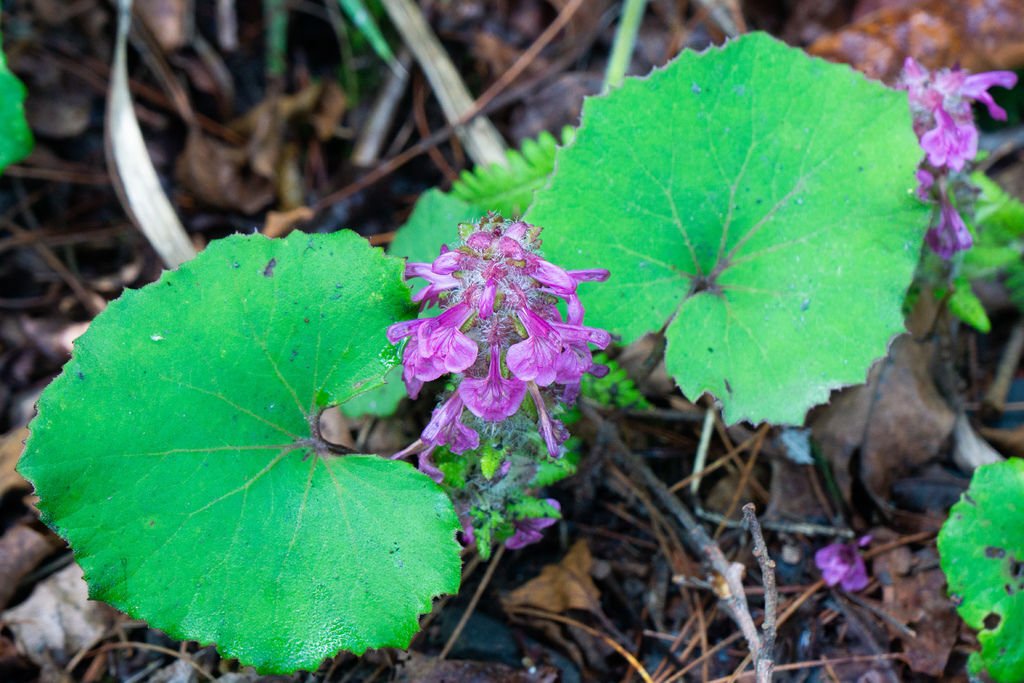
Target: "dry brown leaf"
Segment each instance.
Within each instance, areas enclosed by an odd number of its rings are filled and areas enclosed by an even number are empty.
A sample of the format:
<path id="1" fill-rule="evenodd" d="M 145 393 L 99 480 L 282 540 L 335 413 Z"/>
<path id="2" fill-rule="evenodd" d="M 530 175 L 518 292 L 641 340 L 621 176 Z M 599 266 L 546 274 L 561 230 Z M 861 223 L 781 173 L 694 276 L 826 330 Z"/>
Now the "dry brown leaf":
<path id="1" fill-rule="evenodd" d="M 837 483 L 849 504 L 854 479 L 859 478 L 878 504 L 885 505 L 892 482 L 914 471 L 941 454 L 949 444 L 956 416 L 937 389 L 929 369 L 934 353 L 931 344 L 917 342 L 907 334 L 895 340 L 888 355 L 871 369 L 866 384 L 848 388 L 835 395 L 831 403 L 812 414 L 809 420 L 814 439 L 831 465 Z M 854 454 L 859 454 L 859 469 L 853 472 Z"/>
<path id="2" fill-rule="evenodd" d="M 310 208 L 305 206 L 301 206 L 287 211 L 269 211 L 266 216 L 264 226 L 261 231 L 265 236 L 273 238 L 282 237 L 291 232 L 299 223 L 310 220 L 315 216 L 315 212 Z"/>
<path id="3" fill-rule="evenodd" d="M 397 683 L 453 683 L 457 681 L 461 683 L 554 683 L 559 679 L 557 670 L 548 666 L 533 667 L 529 670 L 517 670 L 500 663 L 463 660 L 441 660 L 411 652 L 405 663 L 398 671 Z"/>
<path id="4" fill-rule="evenodd" d="M 93 645 L 112 625 L 115 612 L 105 604 L 89 600 L 87 585 L 77 564 L 72 564 L 38 584 L 28 599 L 14 608 L 4 611 L 0 617 L 14 634 L 23 652 L 38 665 L 45 666 L 51 660 L 64 664 L 82 648 Z"/>
<path id="5" fill-rule="evenodd" d="M 195 129 L 190 132 L 186 145 L 176 164 L 175 175 L 184 188 L 193 194 L 204 204 L 216 208 L 239 211 L 246 214 L 254 214 L 274 200 L 274 187 L 272 181 L 253 172 L 248 165 L 248 155 L 246 151 L 215 140 Z"/>
<path id="6" fill-rule="evenodd" d="M 929 68 L 947 67 L 958 64 L 970 70 L 1011 69 L 1024 65 L 1024 4 L 1019 0 L 921 0 L 910 5 L 885 6 L 861 17 L 840 31 L 824 36 L 807 48 L 810 53 L 830 60 L 848 63 L 872 77 L 891 82 L 896 78 L 906 57 L 912 56 Z"/>
<path id="7" fill-rule="evenodd" d="M 20 581 L 35 568 L 61 544 L 56 537 L 39 532 L 25 524 L 18 524 L 7 530 L 0 538 L 0 608 L 5 607 L 17 589 Z"/>
<path id="8" fill-rule="evenodd" d="M 171 52 L 180 48 L 186 43 L 189 30 L 191 3 L 186 0 L 136 0 L 136 11 L 164 52 Z"/>
<path id="9" fill-rule="evenodd" d="M 18 474 L 15 468 L 24 448 L 24 443 L 30 433 L 27 427 L 20 427 L 0 437 L 0 500 L 10 491 L 16 490 L 27 490 L 31 488 L 27 481 Z"/>
<path id="10" fill-rule="evenodd" d="M 519 607 L 530 607 L 558 613 L 573 609 L 600 613 L 600 591 L 591 579 L 590 572 L 593 562 L 586 540 L 578 540 L 558 564 L 546 565 L 540 575 L 521 586 L 503 598 L 502 602 L 506 610 L 512 611 Z"/>
<path id="11" fill-rule="evenodd" d="M 913 637 L 904 632 L 896 634 L 902 641 L 907 663 L 915 672 L 937 677 L 942 676 L 952 649 L 956 642 L 961 623 L 954 608 L 946 596 L 946 582 L 942 571 L 935 566 L 937 560 L 932 549 L 921 551 L 926 556 L 916 558 L 905 545 L 882 554 L 873 560 L 873 573 L 883 579 L 883 601 L 881 609 L 906 625 L 913 631 Z M 929 565 L 935 568 L 922 571 L 914 569 Z"/>

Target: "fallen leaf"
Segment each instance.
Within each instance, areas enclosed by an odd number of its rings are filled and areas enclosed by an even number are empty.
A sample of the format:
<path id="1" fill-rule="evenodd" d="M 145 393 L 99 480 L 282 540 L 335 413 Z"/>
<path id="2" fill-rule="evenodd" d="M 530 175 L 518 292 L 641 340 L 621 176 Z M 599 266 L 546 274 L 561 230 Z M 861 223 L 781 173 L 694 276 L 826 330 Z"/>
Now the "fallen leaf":
<path id="1" fill-rule="evenodd" d="M 929 68 L 949 67 L 958 64 L 972 71 L 1015 68 L 1024 65 L 1024 4 L 1017 0 L 921 0 L 911 5 L 884 6 L 861 17 L 840 31 L 821 37 L 808 48 L 809 53 L 834 61 L 848 63 L 872 77 L 891 82 L 897 77 L 906 56 L 912 56 Z"/>
<path id="2" fill-rule="evenodd" d="M 496 683 L 555 683 L 558 679 L 558 670 L 548 666 L 533 667 L 529 670 L 517 670 L 500 663 L 463 660 L 441 660 L 411 652 L 405 663 L 398 671 L 397 683 Z"/>
<path id="3" fill-rule="evenodd" d="M 17 589 L 20 581 L 34 569 L 62 543 L 55 537 L 38 531 L 24 524 L 18 524 L 8 529 L 0 538 L 0 608 L 6 606 Z"/>
<path id="4" fill-rule="evenodd" d="M 175 171 L 176 177 L 183 187 L 206 205 L 217 208 L 238 211 L 250 215 L 256 213 L 274 200 L 274 186 L 271 180 L 256 173 L 248 166 L 249 155 L 245 149 L 231 146 L 213 139 L 194 128 L 190 133 L 184 150 L 178 159 Z"/>
<path id="5" fill-rule="evenodd" d="M 557 613 L 575 609 L 599 613 L 600 609 L 599 600 L 600 592 L 590 575 L 593 560 L 585 540 L 579 540 L 570 549 L 564 558 L 557 564 L 548 565 L 543 568 L 540 575 L 529 581 L 504 597 L 501 602 L 508 612 L 520 607 L 529 607 Z"/>
<path id="6" fill-rule="evenodd" d="M 315 212 L 310 208 L 305 206 L 301 206 L 287 211 L 268 211 L 261 232 L 268 237 L 275 238 L 284 236 L 291 232 L 298 224 L 310 220 L 315 216 Z"/>
<path id="7" fill-rule="evenodd" d="M 135 0 L 136 12 L 152 34 L 164 52 L 172 52 L 180 48 L 186 43 L 188 36 L 188 26 L 191 21 L 189 14 L 193 4 L 184 0 Z"/>
<path id="8" fill-rule="evenodd" d="M 887 357 L 876 363 L 869 373 L 867 383 L 838 391 L 829 404 L 813 412 L 809 419 L 814 441 L 830 464 L 837 483 L 847 503 L 851 502 L 853 483 L 858 478 L 880 506 L 886 506 L 892 482 L 912 473 L 944 452 L 949 443 L 956 416 L 938 391 L 930 371 L 934 350 L 931 344 L 917 342 L 908 334 L 895 339 Z"/>
<path id="9" fill-rule="evenodd" d="M 946 580 L 940 568 L 934 566 L 937 562 L 933 549 L 921 550 L 918 558 L 905 547 L 899 547 L 875 557 L 872 571 L 883 580 L 883 600 L 881 609 L 906 625 L 914 634 L 893 631 L 902 641 L 907 663 L 914 672 L 941 678 L 957 638 L 961 623 L 955 609 L 946 596 Z M 930 565 L 935 568 L 923 570 L 918 568 Z"/>
<path id="10" fill-rule="evenodd" d="M 45 666 L 49 659 L 64 664 L 81 649 L 93 645 L 113 624 L 114 611 L 106 605 L 88 600 L 88 587 L 77 564 L 72 564 L 38 584 L 28 599 L 19 605 L 3 612 L 0 616 L 14 635 L 23 652 L 37 665 Z"/>
<path id="11" fill-rule="evenodd" d="M 28 483 L 15 469 L 24 447 L 24 443 L 29 433 L 28 427 L 20 427 L 0 437 L 0 501 L 9 492 L 15 490 L 27 491 L 32 488 Z"/>

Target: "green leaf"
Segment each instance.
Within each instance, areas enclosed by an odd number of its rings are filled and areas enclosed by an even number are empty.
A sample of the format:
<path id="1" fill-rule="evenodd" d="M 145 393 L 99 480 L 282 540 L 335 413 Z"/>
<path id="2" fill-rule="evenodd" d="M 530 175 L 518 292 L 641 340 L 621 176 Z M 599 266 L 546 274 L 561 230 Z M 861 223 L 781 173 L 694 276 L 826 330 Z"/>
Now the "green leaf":
<path id="1" fill-rule="evenodd" d="M 953 507 L 937 538 L 941 564 L 949 585 L 949 592 L 965 622 L 977 630 L 981 651 L 972 655 L 971 669 L 975 671 L 982 665 L 996 681 L 1013 682 L 1024 680 L 1024 459 L 1013 460 L 982 466 L 976 470 L 969 489 Z"/>
<path id="2" fill-rule="evenodd" d="M 456 591 L 459 583 L 458 521 L 444 491 L 410 465 L 367 455 L 335 456 L 311 428 L 323 407 L 344 402 L 376 384 L 397 359 L 385 336 L 386 326 L 413 314 L 398 260 L 388 258 L 352 232 L 324 235 L 294 233 L 284 240 L 236 236 L 212 244 L 199 257 L 141 290 L 127 292 L 92 323 L 63 372 L 43 394 L 20 470 L 36 486 L 42 518 L 69 541 L 90 585 L 92 598 L 110 603 L 178 639 L 217 643 L 221 652 L 267 673 L 311 669 L 342 648 L 359 654 L 368 648 L 406 646 L 435 595 Z"/>
<path id="3" fill-rule="evenodd" d="M 508 150 L 507 155 L 507 165 L 492 164 L 486 167 L 477 167 L 470 171 L 463 171 L 452 187 L 452 194 L 465 202 L 509 217 L 522 215 L 530 204 L 536 191 L 546 183 L 554 167 L 556 152 L 560 142 L 552 135 L 546 131 L 540 134 L 536 140 L 526 139 L 519 150 Z M 562 131 L 562 145 L 570 144 L 574 136 L 574 129 L 566 125 Z"/>
<path id="4" fill-rule="evenodd" d="M 9 165 L 18 162 L 30 153 L 34 144 L 33 137 L 25 118 L 24 107 L 26 88 L 8 68 L 4 54 L 0 51 L 0 173 Z"/>
<path id="5" fill-rule="evenodd" d="M 353 25 L 367 40 L 378 57 L 389 64 L 395 64 L 395 57 L 379 28 L 373 16 L 369 11 L 363 0 L 339 0 L 339 5 Z"/>
<path id="6" fill-rule="evenodd" d="M 948 300 L 948 305 L 951 312 L 961 320 L 983 333 L 988 333 L 991 329 L 991 323 L 982 303 L 973 291 L 969 281 L 965 278 L 957 278 L 951 295 Z"/>
<path id="7" fill-rule="evenodd" d="M 971 174 L 971 181 L 982 191 L 975 204 L 975 222 L 978 228 L 980 241 L 1004 243 L 1014 238 L 1024 236 L 1024 204 L 1004 191 L 997 183 L 981 172 Z"/>
<path id="8" fill-rule="evenodd" d="M 537 192 L 526 219 L 543 227 L 548 260 L 568 268 L 608 268 L 613 273 L 608 283 L 588 286 L 582 293 L 590 324 L 611 330 L 628 342 L 667 326 L 667 368 L 691 400 L 709 391 L 723 402 L 725 419 L 801 423 L 808 408 L 827 399 L 832 388 L 863 381 L 868 367 L 904 327 L 900 308 L 915 267 L 930 209 L 913 198 L 914 172 L 922 156 L 912 129 L 905 93 L 892 91 L 844 66 L 814 59 L 763 34 L 751 34 L 700 54 L 689 52 L 645 79 L 631 79 L 608 95 L 587 100 L 574 144 L 559 151 L 552 182 Z"/>

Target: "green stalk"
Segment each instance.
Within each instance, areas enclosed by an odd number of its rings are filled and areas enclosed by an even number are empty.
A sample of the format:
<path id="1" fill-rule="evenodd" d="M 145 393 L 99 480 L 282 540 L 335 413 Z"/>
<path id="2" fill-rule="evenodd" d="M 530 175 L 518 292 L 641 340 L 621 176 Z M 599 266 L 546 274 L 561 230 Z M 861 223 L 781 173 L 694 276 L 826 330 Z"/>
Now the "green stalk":
<path id="1" fill-rule="evenodd" d="M 613 43 L 612 50 L 606 70 L 603 90 L 607 91 L 622 84 L 633 53 L 639 28 L 646 6 L 646 0 L 625 0 L 620 21 Z"/>

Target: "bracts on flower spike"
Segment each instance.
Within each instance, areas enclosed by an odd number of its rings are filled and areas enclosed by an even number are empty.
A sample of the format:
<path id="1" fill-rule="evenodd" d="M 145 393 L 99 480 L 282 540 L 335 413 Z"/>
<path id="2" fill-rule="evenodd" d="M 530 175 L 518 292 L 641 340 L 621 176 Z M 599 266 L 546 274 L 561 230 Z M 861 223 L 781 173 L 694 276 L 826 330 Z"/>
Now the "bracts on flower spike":
<path id="1" fill-rule="evenodd" d="M 478 430 L 486 428 L 489 434 L 500 434 L 523 409 L 531 413 L 551 457 L 560 457 L 567 431 L 555 417 L 557 406 L 575 400 L 581 377 L 588 372 L 600 376 L 607 370 L 593 362 L 591 348 L 605 349 L 612 339 L 606 331 L 583 325 L 584 309 L 576 291 L 580 283 L 606 281 L 609 271 L 598 269 L 568 271 L 544 259 L 539 253 L 541 228 L 491 214 L 474 224 L 460 225 L 460 244 L 449 250 L 446 246 L 432 263 L 408 263 L 405 276 L 423 278 L 429 285 L 415 297 L 424 309 L 436 306 L 443 311 L 436 317 L 398 323 L 389 328 L 388 337 L 394 344 L 407 339 L 403 357 L 403 377 L 410 395 L 416 398 L 423 384 L 450 372 L 454 389 L 436 410 L 418 442 L 398 455 L 421 454 L 421 469 L 436 478 L 438 474 L 429 457 L 433 448 L 444 444 L 456 454 L 479 446 Z M 559 312 L 559 300 L 565 303 L 566 317 Z"/>

